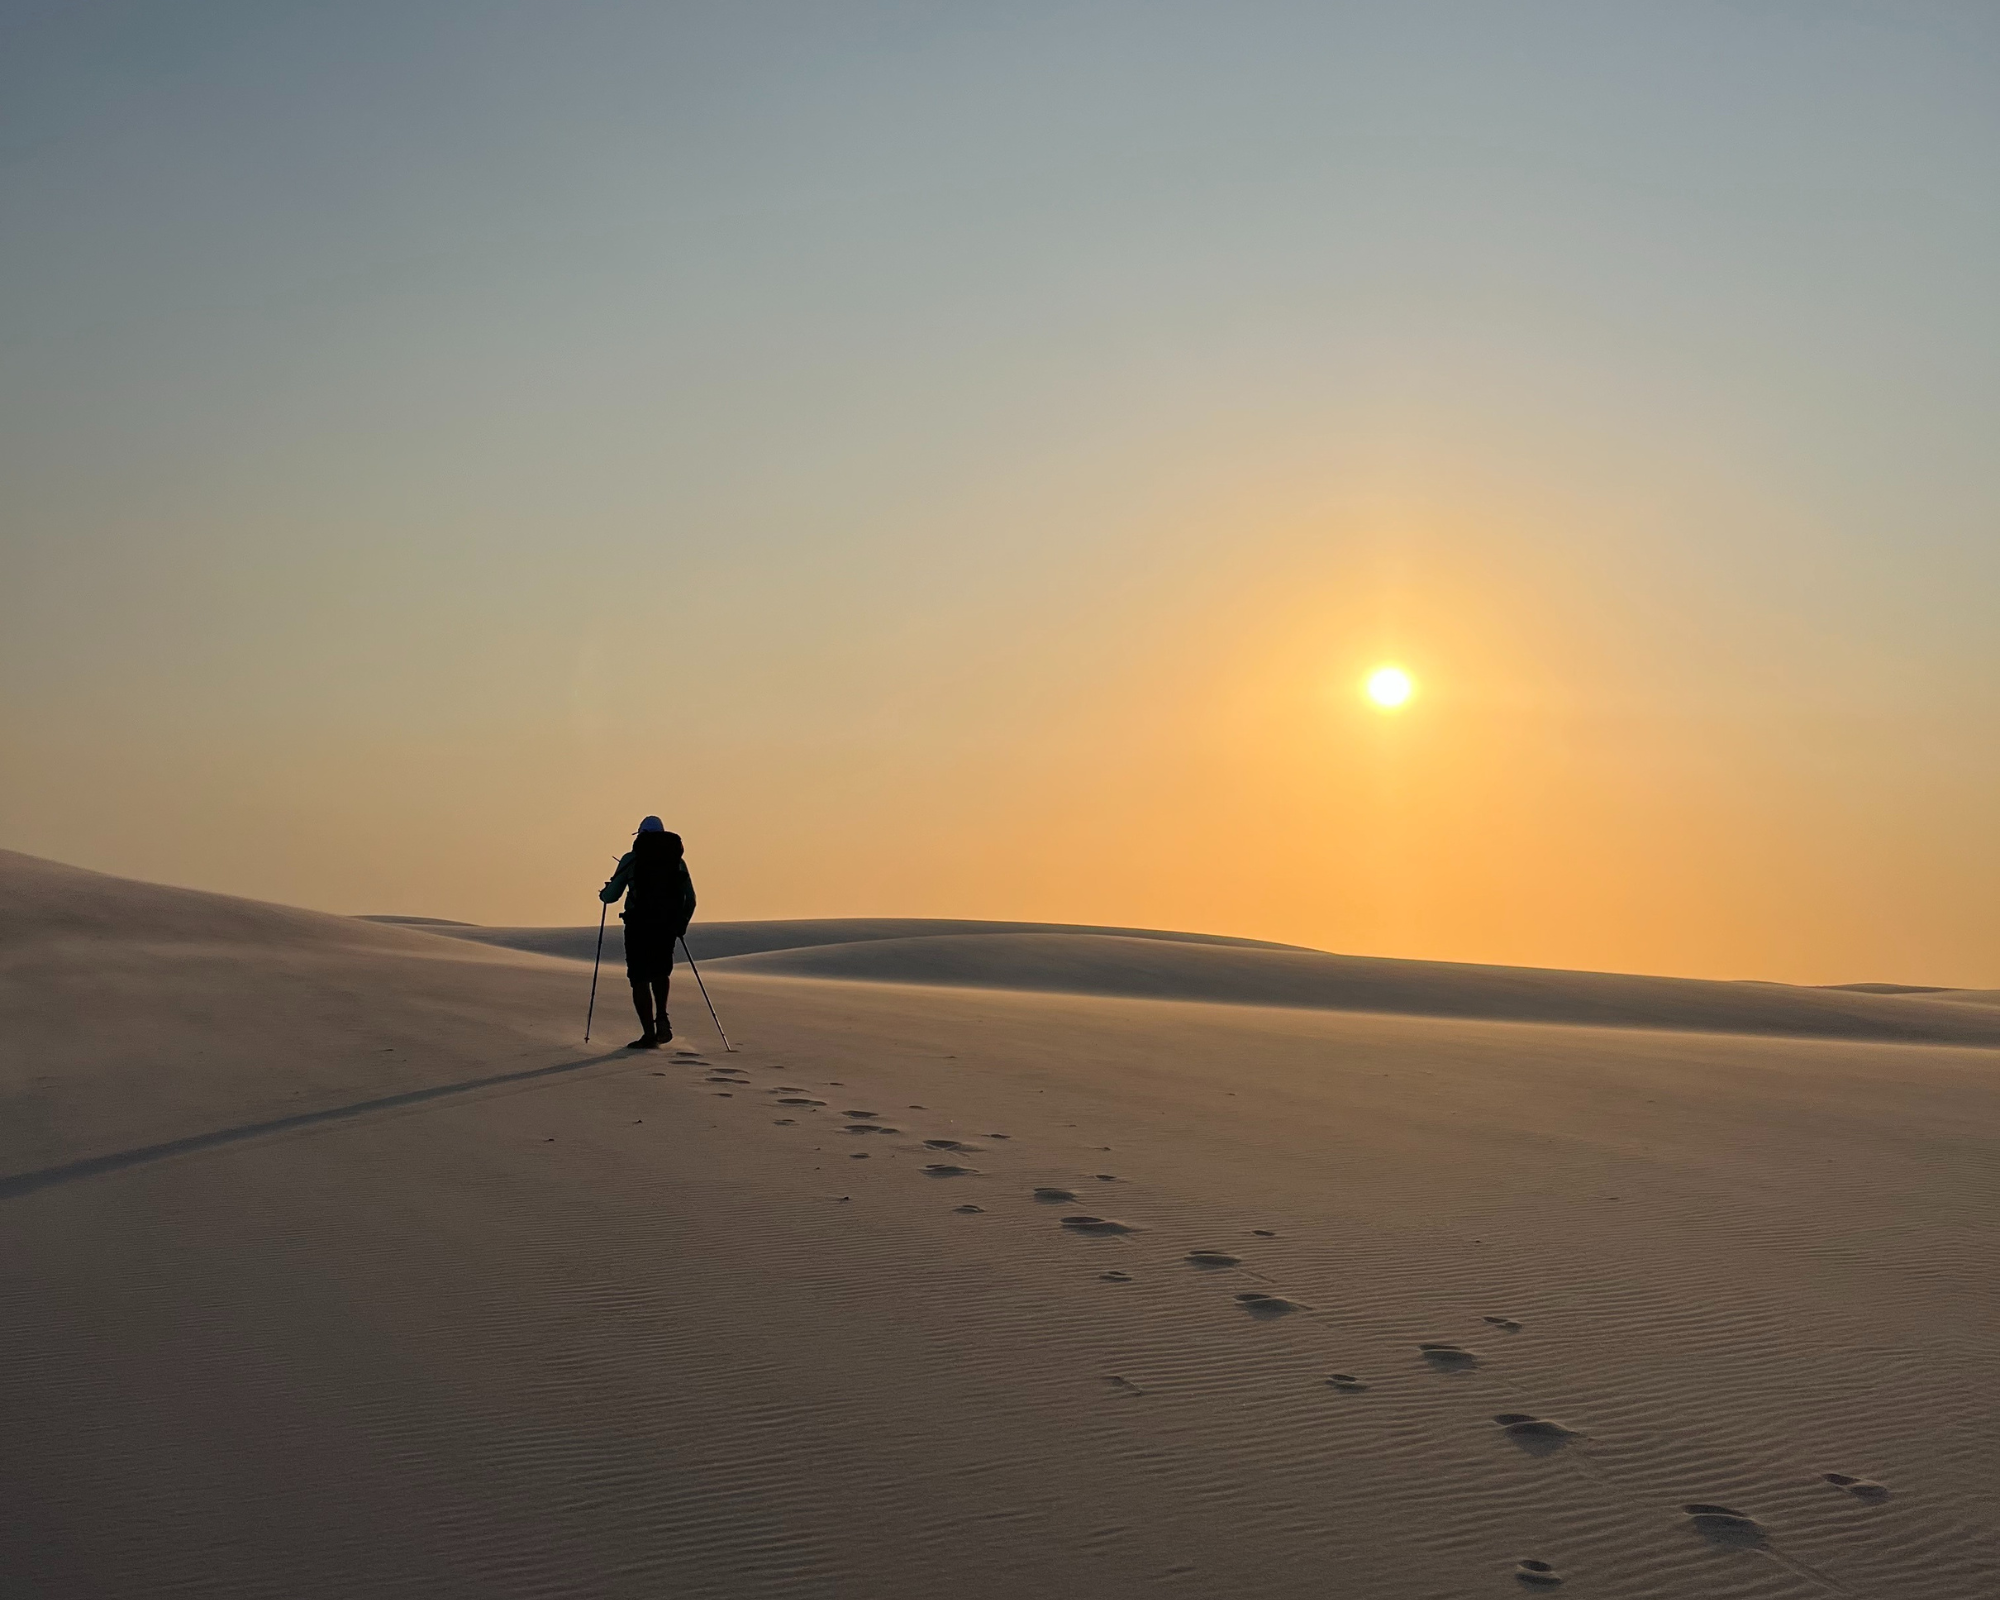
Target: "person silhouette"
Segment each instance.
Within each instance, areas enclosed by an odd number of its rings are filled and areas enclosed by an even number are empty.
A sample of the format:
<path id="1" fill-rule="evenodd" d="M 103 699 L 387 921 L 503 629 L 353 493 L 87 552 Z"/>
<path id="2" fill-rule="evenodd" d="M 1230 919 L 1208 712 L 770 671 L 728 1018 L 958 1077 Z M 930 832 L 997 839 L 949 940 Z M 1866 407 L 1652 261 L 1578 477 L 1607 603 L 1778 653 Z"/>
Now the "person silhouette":
<path id="1" fill-rule="evenodd" d="M 685 861 L 682 837 L 666 830 L 658 816 L 647 816 L 638 827 L 631 850 L 622 856 L 613 875 L 600 892 L 600 900 L 609 906 L 624 896 L 623 923 L 627 974 L 643 1033 L 626 1048 L 651 1050 L 674 1037 L 667 1010 L 675 943 L 684 935 L 696 907 L 696 895 Z"/>

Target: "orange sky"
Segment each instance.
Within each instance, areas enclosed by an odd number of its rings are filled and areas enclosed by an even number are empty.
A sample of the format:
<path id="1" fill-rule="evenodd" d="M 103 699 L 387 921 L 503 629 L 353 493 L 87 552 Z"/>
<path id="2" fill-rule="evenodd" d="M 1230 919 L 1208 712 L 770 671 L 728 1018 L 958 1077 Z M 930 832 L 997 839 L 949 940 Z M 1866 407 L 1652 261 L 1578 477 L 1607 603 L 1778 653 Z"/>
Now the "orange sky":
<path id="1" fill-rule="evenodd" d="M 55 7 L 0 62 L 10 237 L 0 362 L 0 844 L 110 870 L 344 911 L 575 924 L 641 814 L 683 831 L 709 916 L 957 915 L 1194 928 L 1402 956 L 1795 980 L 2000 985 L 2000 670 L 1996 324 L 2000 213 L 1979 204 L 2000 156 L 1989 23 L 1921 6 L 1894 29 L 1799 8 L 1162 7 L 1123 0 L 982 10 L 576 6 L 492 20 L 451 0 L 417 14 L 385 4 L 92 24 Z M 1395 718 L 1360 700 L 1361 675 L 1394 658 L 1423 686 Z"/>

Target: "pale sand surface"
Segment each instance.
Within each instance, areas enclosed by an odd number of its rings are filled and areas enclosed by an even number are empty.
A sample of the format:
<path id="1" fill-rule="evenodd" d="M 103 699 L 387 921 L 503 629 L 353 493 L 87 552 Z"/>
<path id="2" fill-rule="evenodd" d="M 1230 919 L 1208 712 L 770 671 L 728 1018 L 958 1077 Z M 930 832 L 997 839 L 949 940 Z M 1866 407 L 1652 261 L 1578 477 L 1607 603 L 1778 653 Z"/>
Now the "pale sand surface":
<path id="1" fill-rule="evenodd" d="M 1521 1594 L 1520 1558 L 1551 1562 L 1572 1595 L 1986 1597 L 2000 1591 L 2000 1381 L 1995 1378 L 2000 1056 L 1951 997 L 1836 994 L 1852 1036 L 1826 1037 L 1826 1012 L 1744 1015 L 1602 975 L 1525 974 L 1488 988 L 1593 1015 L 1610 1003 L 1656 1007 L 1652 1028 L 1334 1009 L 1326 998 L 1249 1005 L 1001 987 L 1084 968 L 1072 988 L 1175 982 L 1282 996 L 1283 982 L 1184 959 L 1297 961 L 1300 953 L 1061 932 L 909 934 L 717 960 L 709 984 L 741 1051 L 725 1056 L 680 976 L 674 1014 L 702 1058 L 617 1051 L 633 1027 L 615 969 L 600 997 L 598 1044 L 576 1040 L 586 975 L 570 960 L 97 876 L 0 854 L 0 1182 L 1 1595 L 1183 1595 L 1448 1597 Z M 1899 1011 L 1961 1043 L 1884 1042 Z M 1465 970 L 1437 971 L 1438 1010 L 1463 1009 Z M 1569 1434 L 1508 1433 L 1497 1415 L 1557 1420 Z M 1690 1519 L 1686 1504 L 1726 1505 L 1755 1524 Z M 1426 1340 L 1473 1353 L 1458 1370 L 1419 1354 Z M 1124 1221 L 1125 1234 L 1064 1229 L 1078 1214 Z M 1824 1481 L 1828 1472 L 1882 1484 L 1871 1498 Z M 1259 1315 L 1239 1294 L 1275 1295 L 1293 1308 Z"/>

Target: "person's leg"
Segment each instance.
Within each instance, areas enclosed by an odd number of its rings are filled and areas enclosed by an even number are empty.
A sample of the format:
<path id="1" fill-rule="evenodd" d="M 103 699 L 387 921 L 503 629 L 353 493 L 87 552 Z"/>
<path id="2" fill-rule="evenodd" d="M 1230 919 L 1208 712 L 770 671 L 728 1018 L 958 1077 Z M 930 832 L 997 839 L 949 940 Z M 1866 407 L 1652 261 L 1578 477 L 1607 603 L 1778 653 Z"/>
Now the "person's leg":
<path id="1" fill-rule="evenodd" d="M 668 1011 L 668 999 L 671 974 L 674 963 L 677 935 L 669 932 L 663 939 L 661 946 L 654 953 L 654 963 L 650 972 L 651 986 L 657 1009 L 659 1033 L 663 1041 L 673 1037 Z"/>
<path id="2" fill-rule="evenodd" d="M 657 1038 L 653 1000 L 648 984 L 642 980 L 633 980 L 632 985 L 633 1002 L 642 1027 L 641 1038 L 628 1047 L 638 1047 L 649 1046 L 657 1042 Z"/>
<path id="3" fill-rule="evenodd" d="M 652 953 L 646 931 L 627 922 L 624 929 L 624 936 L 627 972 L 632 991 L 634 1007 L 642 1026 L 641 1037 L 629 1043 L 628 1048 L 651 1048 L 657 1043 L 654 1007 L 649 980 L 649 972 Z"/>
<path id="4" fill-rule="evenodd" d="M 658 1018 L 657 1032 L 663 1042 L 671 1039 L 673 1035 L 668 1013 L 669 975 L 663 970 L 651 979 L 650 987 Z"/>

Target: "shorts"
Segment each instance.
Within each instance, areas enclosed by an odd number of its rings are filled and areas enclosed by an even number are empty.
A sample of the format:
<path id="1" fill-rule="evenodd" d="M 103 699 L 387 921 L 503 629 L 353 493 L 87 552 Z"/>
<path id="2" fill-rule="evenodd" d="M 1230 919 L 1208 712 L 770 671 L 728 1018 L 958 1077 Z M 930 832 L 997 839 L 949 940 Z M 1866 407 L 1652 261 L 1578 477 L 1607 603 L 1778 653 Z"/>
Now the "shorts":
<path id="1" fill-rule="evenodd" d="M 625 957 L 629 980 L 635 985 L 668 979 L 673 966 L 675 945 L 681 931 L 672 925 L 634 923 L 627 921 L 624 930 Z"/>

